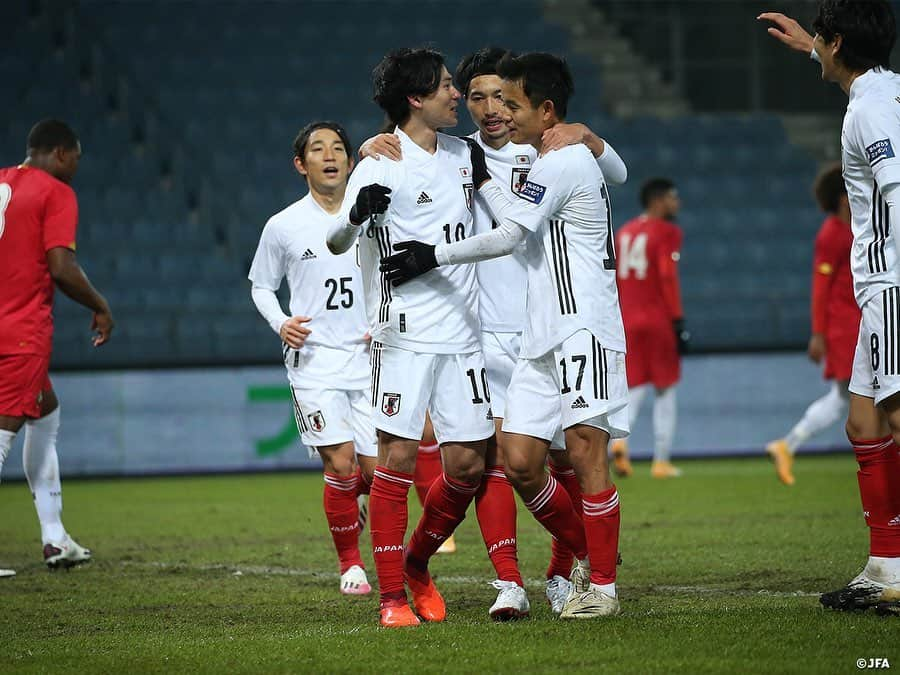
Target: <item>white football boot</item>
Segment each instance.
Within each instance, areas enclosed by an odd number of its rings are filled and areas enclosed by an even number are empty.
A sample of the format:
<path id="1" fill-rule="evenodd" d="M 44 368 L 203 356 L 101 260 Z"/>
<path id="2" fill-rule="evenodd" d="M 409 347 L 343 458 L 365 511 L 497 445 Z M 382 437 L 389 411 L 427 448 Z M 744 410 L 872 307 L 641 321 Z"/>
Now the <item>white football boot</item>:
<path id="1" fill-rule="evenodd" d="M 489 610 L 490 617 L 495 621 L 508 621 L 528 617 L 530 612 L 530 606 L 525 589 L 512 581 L 498 580 L 491 582 L 492 586 L 499 591 L 497 598 Z"/>
<path id="2" fill-rule="evenodd" d="M 588 619 L 606 616 L 614 616 L 621 612 L 618 598 L 607 594 L 590 586 L 587 591 L 575 594 L 568 599 L 560 615 L 560 619 Z"/>
<path id="3" fill-rule="evenodd" d="M 372 589 L 369 583 L 364 569 L 357 565 L 353 565 L 345 572 L 340 576 L 340 593 L 348 595 L 364 595 L 370 593 Z"/>
<path id="4" fill-rule="evenodd" d="M 557 615 L 561 613 L 568 597 L 571 591 L 572 585 L 570 581 L 559 575 L 555 575 L 546 581 L 546 596 L 552 612 Z"/>
<path id="5" fill-rule="evenodd" d="M 60 542 L 52 542 L 45 545 L 43 549 L 44 563 L 52 570 L 63 568 L 67 569 L 85 563 L 90 562 L 92 558 L 92 554 L 91 550 L 81 546 L 67 534 L 65 539 Z"/>
<path id="6" fill-rule="evenodd" d="M 0 578 L 7 577 L 12 577 L 16 575 L 16 574 L 15 570 L 9 569 L 0 568 Z"/>

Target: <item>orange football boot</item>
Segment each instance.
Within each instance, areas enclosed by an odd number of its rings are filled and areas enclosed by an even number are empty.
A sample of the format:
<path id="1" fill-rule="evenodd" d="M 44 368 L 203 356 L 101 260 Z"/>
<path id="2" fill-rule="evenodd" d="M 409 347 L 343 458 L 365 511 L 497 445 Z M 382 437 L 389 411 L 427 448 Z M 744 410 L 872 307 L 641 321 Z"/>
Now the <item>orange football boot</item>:
<path id="1" fill-rule="evenodd" d="M 795 479 L 792 470 L 794 458 L 787 443 L 784 439 L 778 439 L 767 444 L 765 449 L 773 461 L 778 479 L 784 484 L 789 486 L 795 484 Z"/>
<path id="2" fill-rule="evenodd" d="M 622 478 L 631 476 L 634 472 L 630 461 L 627 443 L 624 439 L 617 439 L 612 442 L 611 448 L 611 452 L 613 459 L 613 469 L 617 476 Z"/>
<path id="3" fill-rule="evenodd" d="M 406 570 L 405 578 L 413 597 L 413 605 L 417 614 L 424 620 L 430 622 L 442 622 L 446 616 L 446 609 L 444 601 L 429 573 L 425 572 L 426 580 L 417 579 Z"/>
<path id="4" fill-rule="evenodd" d="M 420 621 L 405 600 L 390 600 L 382 602 L 380 612 L 380 622 L 382 626 L 392 628 L 401 627 L 416 626 L 420 625 Z"/>

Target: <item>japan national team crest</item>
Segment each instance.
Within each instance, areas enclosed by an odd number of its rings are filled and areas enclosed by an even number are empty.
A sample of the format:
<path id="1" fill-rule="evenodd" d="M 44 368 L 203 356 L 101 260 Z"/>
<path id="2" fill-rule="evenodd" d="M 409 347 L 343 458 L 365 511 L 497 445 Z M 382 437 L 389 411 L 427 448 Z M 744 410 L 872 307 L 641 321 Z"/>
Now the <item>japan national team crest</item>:
<path id="1" fill-rule="evenodd" d="M 472 210 L 472 200 L 474 191 L 474 187 L 473 183 L 466 183 L 462 186 L 465 194 L 466 202 L 467 206 L 470 211 Z"/>
<path id="2" fill-rule="evenodd" d="M 381 408 L 382 413 L 389 417 L 398 414 L 400 406 L 401 394 L 397 393 L 390 393 L 386 392 L 383 394 Z"/>
<path id="3" fill-rule="evenodd" d="M 311 429 L 316 432 L 320 432 L 326 427 L 324 417 L 320 409 L 314 412 L 308 415 L 307 416 L 309 420 Z"/>
<path id="4" fill-rule="evenodd" d="M 530 167 L 514 167 L 512 170 L 510 188 L 514 194 L 519 194 L 521 191 L 527 179 L 530 169 Z"/>

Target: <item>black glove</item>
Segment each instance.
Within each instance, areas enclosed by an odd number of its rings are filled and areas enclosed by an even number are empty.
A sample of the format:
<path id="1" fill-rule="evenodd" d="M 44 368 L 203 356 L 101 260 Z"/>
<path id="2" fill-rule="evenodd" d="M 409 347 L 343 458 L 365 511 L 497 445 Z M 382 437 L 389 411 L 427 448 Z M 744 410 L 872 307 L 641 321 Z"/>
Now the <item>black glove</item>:
<path id="1" fill-rule="evenodd" d="M 397 286 L 417 277 L 437 267 L 437 262 L 435 256 L 435 246 L 417 241 L 406 241 L 394 244 L 393 249 L 399 252 L 381 259 L 380 270 L 393 285 Z"/>
<path id="2" fill-rule="evenodd" d="M 685 326 L 685 322 L 683 318 L 673 320 L 673 329 L 675 334 L 677 345 L 677 350 L 679 355 L 685 355 L 689 350 L 689 346 L 691 335 Z"/>
<path id="3" fill-rule="evenodd" d="M 371 184 L 360 189 L 356 201 L 349 214 L 349 219 L 352 224 L 359 226 L 368 218 L 384 213 L 390 203 L 390 199 L 387 195 L 391 192 L 390 188 L 377 184 Z"/>
<path id="4" fill-rule="evenodd" d="M 465 137 L 464 139 L 469 146 L 473 175 L 473 182 L 476 189 L 480 189 L 483 183 L 491 179 L 490 175 L 487 168 L 484 150 L 474 138 Z"/>

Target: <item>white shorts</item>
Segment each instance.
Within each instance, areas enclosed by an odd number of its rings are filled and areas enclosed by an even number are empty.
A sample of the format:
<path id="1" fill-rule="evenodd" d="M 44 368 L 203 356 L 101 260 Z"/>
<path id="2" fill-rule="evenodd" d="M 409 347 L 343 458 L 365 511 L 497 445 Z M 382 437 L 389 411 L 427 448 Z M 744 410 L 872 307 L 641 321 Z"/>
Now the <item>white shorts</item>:
<path id="1" fill-rule="evenodd" d="M 505 415 L 507 396 L 507 391 L 520 351 L 521 333 L 482 331 L 481 340 L 491 398 L 491 406 L 494 417 L 502 419 Z"/>
<path id="2" fill-rule="evenodd" d="M 849 387 L 851 393 L 874 399 L 876 405 L 892 395 L 900 391 L 900 288 L 892 287 L 873 297 L 862 308 L 862 316 Z"/>
<path id="3" fill-rule="evenodd" d="M 559 432 L 577 424 L 592 426 L 608 432 L 611 438 L 623 438 L 629 434 L 628 395 L 624 353 L 603 348 L 590 332 L 584 329 L 578 331 L 553 350 L 536 359 L 519 359 L 510 382 L 503 431 L 528 435 L 551 441 L 558 448 L 561 438 Z"/>
<path id="4" fill-rule="evenodd" d="M 310 449 L 310 456 L 314 455 L 318 447 L 338 444 L 353 441 L 357 454 L 369 457 L 377 457 L 377 446 L 374 427 L 371 415 L 370 394 L 368 389 L 358 390 L 320 390 L 302 389 L 291 386 L 295 417 L 301 439 Z"/>
<path id="5" fill-rule="evenodd" d="M 490 394 L 482 351 L 463 354 L 441 354 L 421 353 L 372 342 L 372 408 L 375 428 L 406 439 L 421 439 L 427 410 L 430 414 L 438 443 L 479 441 L 489 438 L 494 432 Z"/>

